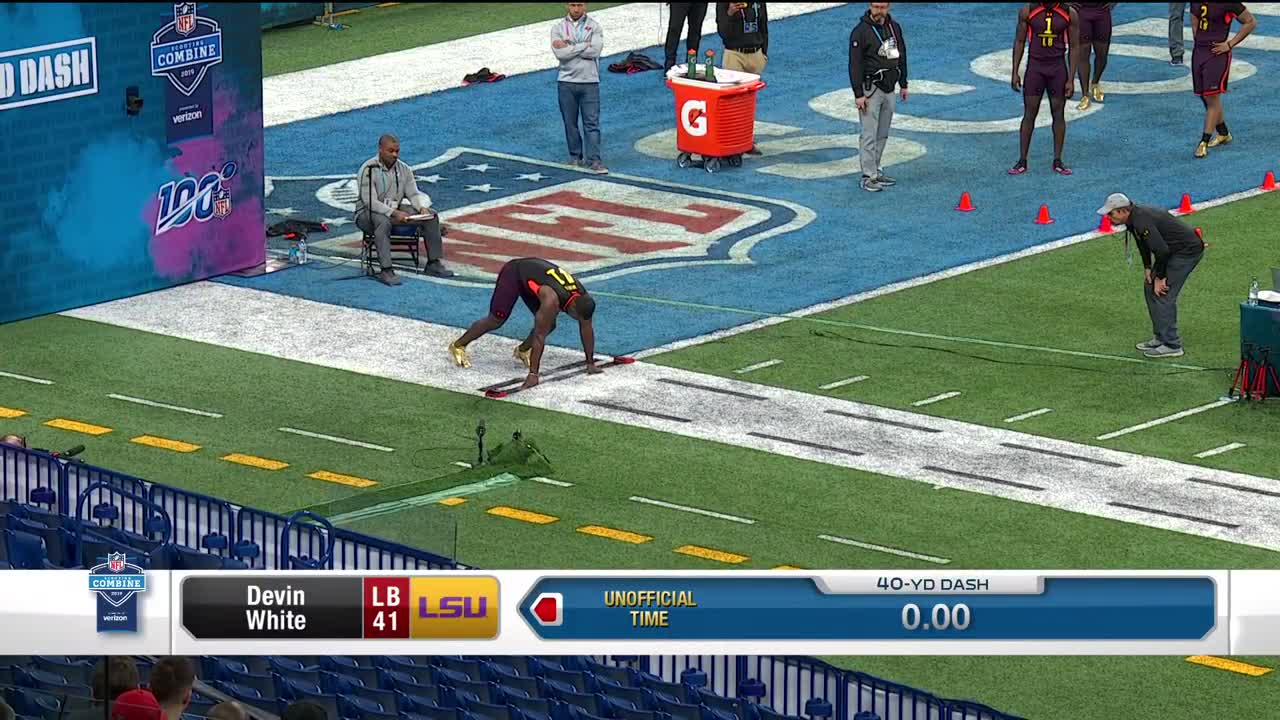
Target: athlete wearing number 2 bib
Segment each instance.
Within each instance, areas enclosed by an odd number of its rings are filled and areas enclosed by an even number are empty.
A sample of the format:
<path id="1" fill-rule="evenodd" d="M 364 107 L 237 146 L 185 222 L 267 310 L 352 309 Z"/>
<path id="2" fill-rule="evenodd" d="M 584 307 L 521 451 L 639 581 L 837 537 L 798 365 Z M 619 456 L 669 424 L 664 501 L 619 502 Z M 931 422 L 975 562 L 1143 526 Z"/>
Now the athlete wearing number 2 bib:
<path id="1" fill-rule="evenodd" d="M 562 312 L 578 321 L 589 374 L 602 372 L 594 363 L 594 333 L 592 321 L 596 302 L 568 271 L 548 261 L 538 258 L 519 258 L 507 262 L 499 273 L 491 300 L 489 314 L 473 323 L 460 338 L 449 346 L 449 352 L 458 367 L 471 367 L 465 348 L 480 337 L 501 327 L 509 317 L 518 299 L 523 301 L 534 315 L 534 327 L 525 341 L 515 348 L 513 356 L 530 370 L 522 389 L 538 385 L 540 364 L 547 336 L 554 330 L 558 314 Z"/>

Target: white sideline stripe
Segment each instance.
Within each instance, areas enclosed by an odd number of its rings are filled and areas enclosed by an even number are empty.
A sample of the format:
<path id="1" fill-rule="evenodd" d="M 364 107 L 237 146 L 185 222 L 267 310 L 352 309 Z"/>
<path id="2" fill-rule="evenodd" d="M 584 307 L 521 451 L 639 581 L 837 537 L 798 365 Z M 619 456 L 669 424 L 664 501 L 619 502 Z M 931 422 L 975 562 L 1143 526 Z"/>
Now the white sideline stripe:
<path id="1" fill-rule="evenodd" d="M 335 114 L 460 87 L 463 76 L 501 56 L 501 70 L 508 78 L 558 67 L 549 45 L 548 33 L 554 19 L 479 35 L 263 78 L 264 127 L 268 127 Z M 606 30 L 605 56 L 657 47 L 661 53 L 669 14 L 661 3 L 629 3 L 589 14 Z M 769 10 L 772 21 L 838 7 L 845 3 L 779 3 Z M 379 77 L 379 82 L 351 83 L 351 78 Z M 714 22 L 705 34 L 715 35 Z M 652 36 L 645 29 L 653 28 Z"/>
<path id="2" fill-rule="evenodd" d="M 1201 459 L 1218 455 L 1240 448 L 1246 447 L 1245 443 L 1234 442 L 1213 449 L 1204 451 L 1194 456 Z"/>
<path id="3" fill-rule="evenodd" d="M 293 428 L 283 427 L 279 431 L 307 437 L 325 440 L 347 445 L 385 452 L 394 452 L 394 448 L 333 436 Z"/>
<path id="4" fill-rule="evenodd" d="M 1214 402 L 1167 416 L 1099 436 L 1095 439 L 1106 440 L 1169 423 L 1187 417 L 1230 404 L 1235 401 L 1232 399 L 1221 399 Z"/>
<path id="5" fill-rule="evenodd" d="M 751 525 L 755 524 L 755 520 L 718 512 L 712 511 L 636 496 L 631 496 L 629 500 L 640 503 L 686 512 L 702 515 L 735 522 L 742 524 Z"/>
<path id="6" fill-rule="evenodd" d="M 858 541 L 836 536 L 826 535 L 819 535 L 819 538 L 826 541 L 894 555 L 902 557 L 906 557 L 941 565 L 949 564 L 952 560 L 944 558 L 868 543 Z"/>
<path id="7" fill-rule="evenodd" d="M 205 417 L 216 418 L 223 418 L 222 414 L 205 411 L 179 406 L 166 404 L 139 398 L 115 394 L 109 394 L 108 398 L 143 405 L 176 411 Z"/>
<path id="8" fill-rule="evenodd" d="M 961 392 L 957 391 L 950 392 L 941 394 L 912 403 L 913 407 L 920 407 L 956 397 L 961 395 Z"/>
<path id="9" fill-rule="evenodd" d="M 23 375 L 0 371 L 0 376 L 23 381 L 43 385 L 50 385 L 54 384 L 53 381 L 46 380 Z"/>
<path id="10" fill-rule="evenodd" d="M 1049 408 L 1042 408 L 1040 409 L 1013 416 L 1005 419 L 1004 422 L 1017 422 L 1039 416 L 1053 412 L 1053 410 Z"/>
<path id="11" fill-rule="evenodd" d="M 462 461 L 456 461 L 452 464 L 462 468 L 469 469 L 474 466 L 470 463 Z"/>
<path id="12" fill-rule="evenodd" d="M 572 487 L 573 483 L 561 481 L 543 477 L 535 477 L 530 480 L 538 483 L 563 488 Z"/>
<path id="13" fill-rule="evenodd" d="M 692 338 L 676 341 L 632 354 L 638 360 L 656 355 L 723 339 L 811 315 L 818 314 L 901 291 L 925 285 L 1081 243 L 1107 234 L 1094 230 L 1041 245 L 925 275 L 805 308 L 780 316 L 767 318 Z M 1269 192 L 1256 188 L 1227 195 L 1200 203 L 1196 209 L 1203 210 L 1236 201 L 1250 198 Z M 1111 356 L 1095 356 L 1113 360 Z M 1084 353 L 1067 353 L 1089 356 Z M 933 336 L 942 339 L 949 339 L 942 336 Z"/>
<path id="14" fill-rule="evenodd" d="M 783 361 L 780 359 L 774 359 L 754 364 L 734 371 L 737 374 L 744 374 L 781 364 Z"/>
<path id="15" fill-rule="evenodd" d="M 819 390 L 829 390 L 834 389 L 869 379 L 869 376 L 860 376 L 853 377 L 819 386 Z"/>

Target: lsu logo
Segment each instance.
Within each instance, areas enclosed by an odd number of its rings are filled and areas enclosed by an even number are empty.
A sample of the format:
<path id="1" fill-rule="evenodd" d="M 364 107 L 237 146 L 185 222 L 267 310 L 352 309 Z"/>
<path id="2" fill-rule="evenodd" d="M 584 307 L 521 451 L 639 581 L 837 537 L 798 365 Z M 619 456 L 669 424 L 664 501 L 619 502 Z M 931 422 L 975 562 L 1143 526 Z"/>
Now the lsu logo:
<path id="1" fill-rule="evenodd" d="M 751 248 L 763 240 L 803 227 L 815 217 L 810 209 L 792 203 L 707 188 L 694 189 L 662 181 L 616 175 L 598 176 L 552 163 L 472 149 L 456 148 L 433 160 L 413 166 L 418 188 L 428 195 L 450 231 L 445 241 L 449 261 L 462 277 L 487 286 L 509 259 L 535 255 L 565 265 L 586 282 L 652 270 L 678 268 L 706 263 L 749 264 Z M 267 209 L 291 207 L 297 216 L 350 225 L 357 193 L 354 175 L 344 174 L 315 178 L 268 177 Z M 357 231 L 331 238 L 308 238 L 313 252 L 355 257 L 361 250 L 361 234 Z M 353 170 L 361 160 L 352 157 Z"/>
<path id="2" fill-rule="evenodd" d="M 499 583 L 494 577 L 446 576 L 430 577 L 410 577 L 410 637 L 417 639 L 493 639 L 498 633 L 500 608 L 499 601 Z"/>
<path id="3" fill-rule="evenodd" d="M 168 182 L 159 189 L 158 196 L 159 203 L 154 235 L 160 235 L 173 229 L 183 227 L 193 220 L 202 224 L 213 218 L 223 219 L 231 214 L 231 194 L 224 184 L 236 174 L 237 168 L 235 162 L 226 162 L 220 171 L 209 172 L 198 180 L 192 177 L 185 177 L 180 180 Z"/>
<path id="4" fill-rule="evenodd" d="M 682 104 L 680 118 L 684 130 L 693 136 L 701 137 L 707 134 L 708 129 L 706 113 L 707 109 L 706 102 L 702 100 L 689 100 Z"/>
<path id="5" fill-rule="evenodd" d="M 151 44 L 151 75 L 159 77 L 167 77 L 175 88 L 185 96 L 191 96 L 204 80 L 209 69 L 222 62 L 222 34 L 218 23 L 212 19 L 198 17 L 194 2 L 174 3 L 174 19 L 155 32 Z"/>

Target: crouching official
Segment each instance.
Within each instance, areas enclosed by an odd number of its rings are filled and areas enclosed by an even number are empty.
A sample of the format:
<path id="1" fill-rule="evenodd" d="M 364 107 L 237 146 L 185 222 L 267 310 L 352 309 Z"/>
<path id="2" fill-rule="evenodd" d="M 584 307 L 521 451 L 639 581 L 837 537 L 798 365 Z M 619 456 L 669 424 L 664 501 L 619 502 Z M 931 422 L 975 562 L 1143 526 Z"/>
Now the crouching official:
<path id="1" fill-rule="evenodd" d="M 430 198 L 418 189 L 413 171 L 408 165 L 399 159 L 400 143 L 394 135 L 386 134 L 379 139 L 377 155 L 364 163 L 359 170 L 356 179 L 358 191 L 354 221 L 363 232 L 373 234 L 381 270 L 375 278 L 387 285 L 400 285 L 400 280 L 392 268 L 390 238 L 393 225 L 419 225 L 427 246 L 427 263 L 423 271 L 437 277 L 450 277 L 454 274 L 444 266 L 440 217 L 430 208 Z M 401 210 L 401 204 L 406 201 L 411 204 L 412 213 Z"/>
<path id="2" fill-rule="evenodd" d="M 1125 241 L 1128 250 L 1129 235 L 1134 238 L 1145 267 L 1145 295 L 1153 332 L 1152 339 L 1135 346 L 1148 357 L 1157 358 L 1178 357 L 1184 355 L 1183 342 L 1177 330 L 1177 300 L 1190 275 L 1202 260 L 1205 245 L 1198 232 L 1164 208 L 1134 203 L 1123 193 L 1112 193 L 1097 213 L 1108 216 L 1112 222 L 1126 226 Z"/>
<path id="3" fill-rule="evenodd" d="M 900 98 L 905 102 L 908 96 L 907 63 L 906 45 L 900 25 L 888 14 L 890 3 L 870 3 L 869 8 L 851 34 L 849 49 L 849 78 L 858 110 L 861 129 L 860 159 L 862 175 L 861 188 L 876 193 L 884 187 L 894 185 L 896 181 L 881 171 L 881 162 L 895 109 L 895 92 L 900 87 Z"/>

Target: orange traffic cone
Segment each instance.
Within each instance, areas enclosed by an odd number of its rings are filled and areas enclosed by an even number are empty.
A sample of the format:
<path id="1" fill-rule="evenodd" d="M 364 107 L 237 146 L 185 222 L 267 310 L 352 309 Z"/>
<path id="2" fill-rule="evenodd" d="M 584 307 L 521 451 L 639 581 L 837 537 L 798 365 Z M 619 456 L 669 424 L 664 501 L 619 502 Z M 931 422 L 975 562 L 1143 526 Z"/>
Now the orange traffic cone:
<path id="1" fill-rule="evenodd" d="M 1108 215 L 1103 215 L 1098 230 L 1099 232 L 1105 234 L 1110 234 L 1115 231 Z"/>
<path id="2" fill-rule="evenodd" d="M 1275 190 L 1277 187 L 1275 176 L 1272 171 L 1268 171 L 1265 176 L 1265 178 L 1261 189 L 1265 191 Z"/>
<path id="3" fill-rule="evenodd" d="M 963 192 L 958 205 L 955 209 L 962 212 L 970 212 L 976 210 L 976 209 L 972 203 L 969 192 Z"/>
<path id="4" fill-rule="evenodd" d="M 1038 224 L 1046 225 L 1055 222 L 1050 216 L 1047 205 L 1042 204 L 1040 207 L 1037 219 L 1034 221 Z"/>
<path id="5" fill-rule="evenodd" d="M 1178 209 L 1178 214 L 1190 214 L 1194 211 L 1189 194 L 1183 194 L 1180 205 Z"/>

